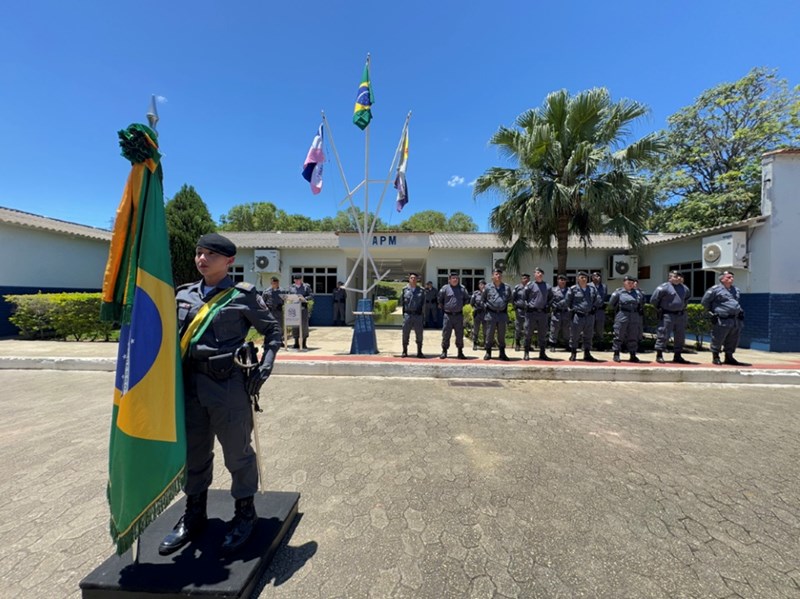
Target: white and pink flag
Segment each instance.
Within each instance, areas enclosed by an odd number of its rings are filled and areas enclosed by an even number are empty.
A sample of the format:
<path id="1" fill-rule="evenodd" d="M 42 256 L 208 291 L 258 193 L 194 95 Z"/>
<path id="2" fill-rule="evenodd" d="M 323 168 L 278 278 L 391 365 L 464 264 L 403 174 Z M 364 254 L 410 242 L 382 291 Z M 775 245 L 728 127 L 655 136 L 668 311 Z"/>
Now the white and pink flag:
<path id="1" fill-rule="evenodd" d="M 313 194 L 319 194 L 322 189 L 322 183 L 323 165 L 325 158 L 322 148 L 323 134 L 323 125 L 320 124 L 318 131 L 313 140 L 305 161 L 302 173 L 303 178 L 309 182 Z"/>

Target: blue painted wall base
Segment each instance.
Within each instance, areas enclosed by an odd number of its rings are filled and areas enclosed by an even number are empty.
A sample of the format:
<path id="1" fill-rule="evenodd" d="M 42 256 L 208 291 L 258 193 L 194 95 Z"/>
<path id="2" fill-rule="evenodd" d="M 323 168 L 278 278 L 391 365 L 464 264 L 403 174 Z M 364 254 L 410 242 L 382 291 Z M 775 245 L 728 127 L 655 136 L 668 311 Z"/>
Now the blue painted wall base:
<path id="1" fill-rule="evenodd" d="M 354 312 L 355 318 L 350 354 L 364 355 L 369 354 L 377 354 L 378 350 L 374 319 L 372 312 L 372 303 L 370 299 L 359 299 L 357 305 L 357 310 Z"/>

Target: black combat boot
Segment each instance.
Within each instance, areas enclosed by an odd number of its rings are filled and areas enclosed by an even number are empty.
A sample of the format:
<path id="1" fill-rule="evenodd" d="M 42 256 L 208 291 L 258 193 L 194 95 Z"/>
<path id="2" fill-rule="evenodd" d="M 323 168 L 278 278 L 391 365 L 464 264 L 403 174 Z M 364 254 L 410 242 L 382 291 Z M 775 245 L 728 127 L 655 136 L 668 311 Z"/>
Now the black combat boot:
<path id="1" fill-rule="evenodd" d="M 613 361 L 618 363 L 621 362 L 620 353 L 621 352 L 615 351 L 613 354 Z"/>
<path id="2" fill-rule="evenodd" d="M 631 352 L 630 355 L 630 359 L 629 361 L 633 363 L 640 363 L 641 361 L 637 356 L 635 352 Z"/>
<path id="3" fill-rule="evenodd" d="M 664 364 L 665 362 L 663 355 L 663 351 L 661 350 L 657 350 L 656 353 L 656 361 L 661 364 Z M 676 358 L 678 355 L 680 354 L 676 354 Z M 676 361 L 678 360 L 674 360 L 672 361 Z"/>
<path id="4" fill-rule="evenodd" d="M 463 348 L 458 348 L 457 359 L 463 360 L 467 359 L 464 353 L 463 352 Z"/>
<path id="5" fill-rule="evenodd" d="M 487 350 L 486 348 L 485 354 L 483 358 L 485 360 L 491 360 L 492 356 L 492 351 L 489 347 Z"/>
<path id="6" fill-rule="evenodd" d="M 514 349 L 514 351 L 518 351 L 517 352 L 521 350 L 521 341 L 519 338 L 515 338 Z"/>
<path id="7" fill-rule="evenodd" d="M 473 351 L 477 351 L 478 350 L 478 346 L 477 343 L 473 343 L 473 348 L 472 346 Z"/>
<path id="8" fill-rule="evenodd" d="M 682 357 L 681 351 L 680 353 L 676 351 L 673 358 L 672 362 L 674 363 L 683 364 L 689 364 L 690 362 Z"/>
<path id="9" fill-rule="evenodd" d="M 417 348 L 417 352 L 416 357 L 418 358 L 422 358 L 424 359 L 425 357 L 422 351 L 422 344 L 418 344 Z"/>
<path id="10" fill-rule="evenodd" d="M 255 529 L 258 519 L 255 509 L 253 500 L 253 496 L 235 500 L 235 510 L 233 519 L 229 522 L 227 532 L 221 547 L 222 552 L 225 554 L 233 553 L 244 545 L 250 537 Z"/>
<path id="11" fill-rule="evenodd" d="M 401 357 L 403 358 L 407 358 L 408 356 L 407 350 L 407 346 L 403 346 Z"/>
<path id="12" fill-rule="evenodd" d="M 308 349 L 307 345 L 307 341 L 304 339 L 302 344 L 302 348 L 303 350 L 307 350 Z"/>
<path id="13" fill-rule="evenodd" d="M 588 362 L 599 362 L 600 360 L 591 355 L 590 350 L 584 350 L 584 354 L 583 361 Z"/>
<path id="14" fill-rule="evenodd" d="M 715 352 L 713 353 L 712 354 L 712 364 L 717 365 L 721 365 L 722 363 L 719 356 L 719 353 Z"/>
<path id="15" fill-rule="evenodd" d="M 528 347 L 527 346 L 524 350 L 523 360 L 525 361 L 529 361 L 530 360 L 530 356 L 529 351 L 530 353 L 530 348 Z"/>
<path id="16" fill-rule="evenodd" d="M 748 366 L 749 364 L 742 363 L 735 359 L 732 353 L 726 353 L 725 358 L 723 363 L 727 365 L 744 366 Z"/>
<path id="17" fill-rule="evenodd" d="M 577 360 L 577 350 L 571 350 L 571 354 L 569 358 L 569 361 L 573 361 L 573 362 Z"/>
<path id="18" fill-rule="evenodd" d="M 441 359 L 446 359 L 447 357 L 447 349 L 445 348 L 443 348 L 441 353 L 439 357 Z"/>
<path id="19" fill-rule="evenodd" d="M 299 341 L 300 340 L 296 339 L 292 348 L 298 350 L 300 349 L 300 346 Z"/>
<path id="20" fill-rule="evenodd" d="M 499 348 L 499 354 L 498 359 L 502 361 L 510 361 L 510 358 L 506 355 L 505 350 L 505 348 Z"/>
<path id="21" fill-rule="evenodd" d="M 548 356 L 547 355 L 545 349 L 542 347 L 539 352 L 539 360 L 548 361 L 552 361 L 552 359 Z"/>
<path id="22" fill-rule="evenodd" d="M 197 495 L 187 495 L 185 512 L 173 529 L 161 542 L 158 549 L 160 555 L 168 555 L 176 551 L 197 537 L 204 529 L 207 523 L 206 505 L 207 501 L 207 491 Z"/>

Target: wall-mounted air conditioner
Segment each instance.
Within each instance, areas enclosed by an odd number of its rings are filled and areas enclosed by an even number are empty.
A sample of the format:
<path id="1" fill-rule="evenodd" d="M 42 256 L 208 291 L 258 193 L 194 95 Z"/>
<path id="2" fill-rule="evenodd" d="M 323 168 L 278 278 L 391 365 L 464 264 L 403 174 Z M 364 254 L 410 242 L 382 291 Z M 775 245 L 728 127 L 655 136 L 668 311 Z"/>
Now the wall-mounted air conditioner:
<path id="1" fill-rule="evenodd" d="M 271 249 L 257 249 L 254 253 L 254 266 L 253 270 L 257 272 L 276 273 L 280 271 L 280 254 L 279 250 Z"/>
<path id="2" fill-rule="evenodd" d="M 505 271 L 507 267 L 506 262 L 506 252 L 493 252 L 492 257 L 492 270 L 499 268 Z"/>
<path id="3" fill-rule="evenodd" d="M 747 239 L 745 231 L 734 231 L 703 238 L 702 243 L 702 265 L 704 269 L 746 268 Z"/>
<path id="4" fill-rule="evenodd" d="M 612 255 L 609 260 L 608 279 L 621 279 L 626 275 L 630 275 L 634 277 L 638 277 L 638 256 L 634 255 L 621 255 Z"/>

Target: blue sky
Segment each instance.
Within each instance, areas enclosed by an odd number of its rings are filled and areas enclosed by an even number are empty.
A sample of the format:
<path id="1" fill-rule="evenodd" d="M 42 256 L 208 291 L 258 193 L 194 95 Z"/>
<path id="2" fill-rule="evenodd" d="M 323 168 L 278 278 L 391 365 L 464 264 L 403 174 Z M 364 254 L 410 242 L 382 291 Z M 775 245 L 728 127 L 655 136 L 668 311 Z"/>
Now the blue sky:
<path id="1" fill-rule="evenodd" d="M 185 183 L 195 186 L 216 220 L 236 204 L 266 200 L 289 212 L 320 218 L 341 209 L 345 191 L 328 141 L 323 193 L 314 197 L 299 172 L 324 108 L 351 188 L 364 177 L 364 134 L 351 123 L 354 100 L 367 52 L 372 53 L 372 80 L 376 100 L 370 132 L 370 177 L 386 178 L 407 112 L 412 110 L 408 174 L 410 202 L 400 215 L 394 211 L 394 191 L 389 187 L 379 216 L 394 225 L 420 210 L 466 211 L 484 231 L 496 197 L 472 198 L 471 182 L 491 166 L 506 164 L 487 141 L 500 125 L 512 125 L 517 114 L 541 104 L 548 92 L 565 87 L 572 93 L 596 86 L 608 87 L 614 99 L 631 98 L 647 104 L 653 112 L 639 126 L 635 136 L 665 127 L 667 117 L 719 82 L 737 80 L 755 65 L 775 68 L 792 85 L 800 84 L 800 53 L 797 48 L 800 1 L 779 0 L 760 7 L 744 0 L 655 2 L 578 0 L 550 3 L 498 0 L 491 2 L 413 1 L 392 3 L 171 1 L 162 3 L 32 1 L 5 6 L 0 24 L 0 205 L 92 226 L 110 227 L 130 166 L 118 153 L 116 131 L 133 122 L 143 122 L 151 93 L 163 96 L 158 126 L 168 198 Z M 370 186 L 370 205 L 376 204 L 382 187 Z"/>

